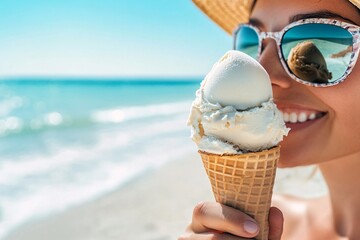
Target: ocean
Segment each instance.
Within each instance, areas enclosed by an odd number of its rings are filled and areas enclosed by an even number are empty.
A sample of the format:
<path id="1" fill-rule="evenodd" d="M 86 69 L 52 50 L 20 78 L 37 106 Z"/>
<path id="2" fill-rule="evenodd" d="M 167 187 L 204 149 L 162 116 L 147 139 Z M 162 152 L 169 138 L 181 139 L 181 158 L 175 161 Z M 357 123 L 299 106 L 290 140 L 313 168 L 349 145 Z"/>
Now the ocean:
<path id="1" fill-rule="evenodd" d="M 28 78 L 18 79 L 0 80 L 0 239 L 17 227 L 30 221 L 48 216 L 99 197 L 118 188 L 150 171 L 154 171 L 168 162 L 197 151 L 190 139 L 190 131 L 186 124 L 190 106 L 201 79 L 80 79 Z"/>

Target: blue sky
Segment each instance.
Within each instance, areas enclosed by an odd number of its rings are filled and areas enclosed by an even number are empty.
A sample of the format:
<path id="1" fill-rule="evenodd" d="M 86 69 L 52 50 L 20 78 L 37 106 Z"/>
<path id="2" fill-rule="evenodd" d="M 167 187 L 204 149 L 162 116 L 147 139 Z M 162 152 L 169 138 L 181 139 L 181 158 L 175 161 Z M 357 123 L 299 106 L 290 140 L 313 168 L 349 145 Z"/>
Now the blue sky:
<path id="1" fill-rule="evenodd" d="M 36 75 L 67 76 L 135 76 L 170 77 L 197 76 L 202 76 L 208 72 L 215 61 L 222 56 L 224 52 L 231 48 L 231 37 L 205 17 L 190 0 L 37 0 L 1 0 L 0 5 L 0 76 L 32 76 Z"/>

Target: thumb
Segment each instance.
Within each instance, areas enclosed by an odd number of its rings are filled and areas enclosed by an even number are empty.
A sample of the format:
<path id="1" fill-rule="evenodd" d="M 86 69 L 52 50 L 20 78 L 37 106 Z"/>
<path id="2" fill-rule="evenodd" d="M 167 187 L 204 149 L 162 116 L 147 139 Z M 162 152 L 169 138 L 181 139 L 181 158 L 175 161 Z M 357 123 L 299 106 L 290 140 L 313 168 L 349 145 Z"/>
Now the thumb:
<path id="1" fill-rule="evenodd" d="M 270 209 L 269 216 L 269 234 L 268 239 L 271 240 L 280 240 L 283 230 L 283 226 L 284 218 L 282 213 L 279 209 L 275 207 L 271 207 Z"/>

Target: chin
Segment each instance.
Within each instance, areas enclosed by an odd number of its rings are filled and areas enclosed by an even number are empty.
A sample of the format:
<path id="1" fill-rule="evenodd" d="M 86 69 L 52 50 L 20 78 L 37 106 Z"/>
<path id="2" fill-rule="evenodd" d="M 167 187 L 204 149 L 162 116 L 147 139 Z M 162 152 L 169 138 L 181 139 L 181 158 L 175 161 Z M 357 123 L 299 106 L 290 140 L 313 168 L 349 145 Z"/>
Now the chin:
<path id="1" fill-rule="evenodd" d="M 299 164 L 295 164 L 293 161 L 289 161 L 288 158 L 287 159 L 281 151 L 280 153 L 280 159 L 279 159 L 277 167 L 280 168 L 290 168 L 299 166 Z"/>
<path id="2" fill-rule="evenodd" d="M 318 153 L 310 153 L 313 152 L 310 147 L 310 149 L 303 145 L 300 148 L 298 144 L 290 144 L 286 141 L 285 141 L 281 144 L 280 158 L 278 163 L 278 167 L 281 168 L 290 168 L 300 166 L 304 166 L 313 164 L 317 164 L 320 159 L 317 157 Z"/>

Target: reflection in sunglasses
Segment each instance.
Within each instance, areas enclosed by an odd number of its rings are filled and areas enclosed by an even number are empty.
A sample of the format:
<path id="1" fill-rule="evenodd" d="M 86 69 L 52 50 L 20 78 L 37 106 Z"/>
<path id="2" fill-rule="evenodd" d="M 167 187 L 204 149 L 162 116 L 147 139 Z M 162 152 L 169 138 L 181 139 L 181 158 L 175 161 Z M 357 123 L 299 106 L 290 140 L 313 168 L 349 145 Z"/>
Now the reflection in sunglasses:
<path id="1" fill-rule="evenodd" d="M 352 52 L 353 51 L 353 47 L 352 46 L 348 46 L 345 50 L 338 52 L 340 53 L 333 54 L 332 53 L 331 58 L 339 58 L 347 56 L 345 55 Z"/>
<path id="2" fill-rule="evenodd" d="M 296 76 L 306 81 L 314 83 L 328 83 L 328 80 L 331 80 L 333 74 L 327 69 L 327 65 L 323 55 L 313 42 L 309 41 L 306 41 L 298 44 L 290 50 L 289 56 L 287 62 L 290 69 Z"/>

